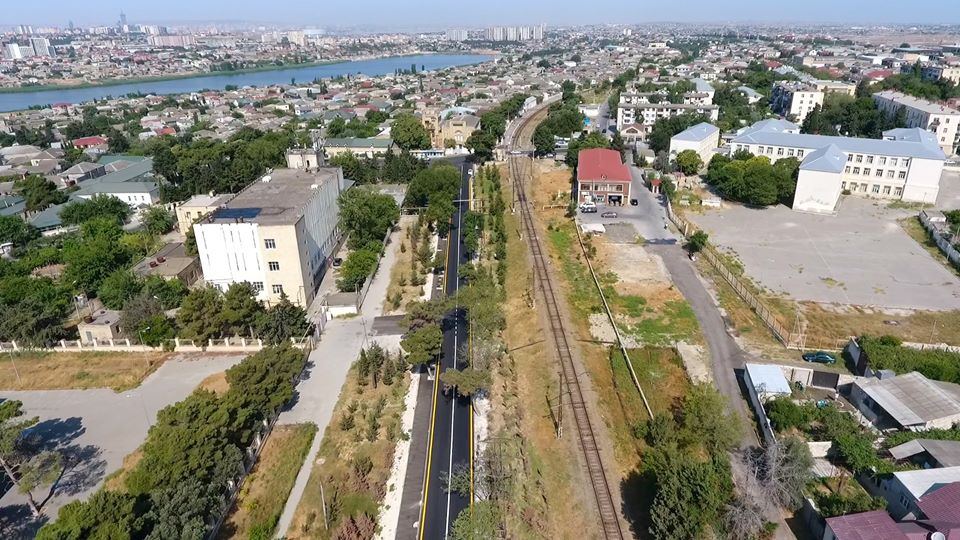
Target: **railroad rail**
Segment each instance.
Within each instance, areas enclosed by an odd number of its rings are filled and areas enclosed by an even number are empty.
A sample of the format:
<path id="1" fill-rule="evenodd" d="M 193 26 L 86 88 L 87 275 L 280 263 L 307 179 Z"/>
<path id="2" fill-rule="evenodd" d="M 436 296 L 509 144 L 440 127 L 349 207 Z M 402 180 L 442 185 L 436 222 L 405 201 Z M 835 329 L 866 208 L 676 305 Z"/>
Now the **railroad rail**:
<path id="1" fill-rule="evenodd" d="M 583 396 L 557 299 L 557 293 L 550 276 L 545 255 L 531 214 L 530 205 L 524 190 L 525 164 L 533 165 L 529 158 L 512 156 L 508 159 L 514 190 L 519 204 L 522 225 L 533 259 L 535 287 L 542 292 L 552 340 L 561 366 L 561 392 L 565 388 L 585 462 L 590 482 L 594 492 L 604 536 L 608 539 L 624 539 L 619 516 L 601 458 L 595 435 Z M 533 113 L 519 124 L 510 143 L 511 150 L 516 149 L 517 143 L 526 127 L 538 114 Z"/>

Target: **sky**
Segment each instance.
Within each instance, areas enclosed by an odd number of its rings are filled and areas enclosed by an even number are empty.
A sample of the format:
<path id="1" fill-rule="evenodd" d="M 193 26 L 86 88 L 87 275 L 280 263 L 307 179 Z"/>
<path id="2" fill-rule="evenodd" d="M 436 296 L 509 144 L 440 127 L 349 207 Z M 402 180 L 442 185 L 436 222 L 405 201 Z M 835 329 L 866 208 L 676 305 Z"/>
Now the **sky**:
<path id="1" fill-rule="evenodd" d="M 71 20 L 78 25 L 114 25 L 122 9 L 131 23 L 183 23 L 193 21 L 234 21 L 313 26 L 355 26 L 441 28 L 454 26 L 475 27 L 498 24 L 531 24 L 564 25 L 606 23 L 681 22 L 717 22 L 931 23 L 960 24 L 960 0 L 804 0 L 797 2 L 771 2 L 767 0 L 599 0 L 484 0 L 475 2 L 448 0 L 286 0 L 281 2 L 261 0 L 165 0 L 161 1 L 97 0 L 82 2 L 74 0 L 0 0 L 0 25 L 28 24 L 65 26 Z"/>

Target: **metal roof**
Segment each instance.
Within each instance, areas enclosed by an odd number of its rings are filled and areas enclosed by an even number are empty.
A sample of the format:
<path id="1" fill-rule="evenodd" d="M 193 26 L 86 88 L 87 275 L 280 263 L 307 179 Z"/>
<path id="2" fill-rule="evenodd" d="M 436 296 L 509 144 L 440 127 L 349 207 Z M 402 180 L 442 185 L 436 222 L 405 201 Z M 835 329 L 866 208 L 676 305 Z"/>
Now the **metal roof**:
<path id="1" fill-rule="evenodd" d="M 918 128 L 889 130 L 883 134 L 890 139 L 874 139 L 792 133 L 783 130 L 796 125 L 788 122 L 776 123 L 768 122 L 761 125 L 755 125 L 748 128 L 732 140 L 732 144 L 750 144 L 817 149 L 835 145 L 843 152 L 887 156 L 898 156 L 937 160 L 945 160 L 946 156 L 933 139 L 924 135 L 924 131 Z"/>
<path id="2" fill-rule="evenodd" d="M 898 460 L 905 459 L 924 452 L 928 453 L 933 459 L 943 467 L 947 467 L 960 466 L 960 441 L 937 440 L 931 439 L 915 439 L 889 449 L 892 456 Z"/>
<path id="3" fill-rule="evenodd" d="M 679 133 L 672 138 L 677 140 L 686 141 L 699 142 L 719 132 L 719 128 L 711 124 L 704 122 L 702 122 L 687 129 Z"/>
<path id="4" fill-rule="evenodd" d="M 836 540 L 874 540 L 878 539 L 891 540 L 906 540 L 907 536 L 900 531 L 892 517 L 884 510 L 873 511 L 829 518 L 825 520 L 835 536 Z"/>
<path id="5" fill-rule="evenodd" d="M 895 472 L 893 474 L 909 493 L 916 499 L 920 499 L 946 486 L 960 481 L 960 467 L 944 467 L 946 468 L 925 469 Z"/>
<path id="6" fill-rule="evenodd" d="M 928 379 L 917 371 L 886 379 L 860 380 L 853 382 L 898 423 L 904 427 L 927 423 L 936 420 L 960 415 L 960 386 L 944 383 L 937 383 Z"/>
<path id="7" fill-rule="evenodd" d="M 745 368 L 755 389 L 759 392 L 771 394 L 791 394 L 792 390 L 780 367 L 776 365 L 746 363 Z"/>
<path id="8" fill-rule="evenodd" d="M 800 165 L 799 169 L 833 173 L 838 173 L 842 172 L 846 164 L 846 155 L 835 145 L 832 144 L 809 154 Z"/>

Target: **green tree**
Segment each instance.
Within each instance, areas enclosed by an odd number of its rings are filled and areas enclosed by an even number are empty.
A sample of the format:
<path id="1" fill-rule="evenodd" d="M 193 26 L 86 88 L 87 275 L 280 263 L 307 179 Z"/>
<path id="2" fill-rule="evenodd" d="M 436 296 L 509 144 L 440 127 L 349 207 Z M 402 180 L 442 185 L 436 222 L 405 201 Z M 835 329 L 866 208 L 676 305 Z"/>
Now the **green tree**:
<path id="1" fill-rule="evenodd" d="M 650 147 L 654 152 L 669 151 L 670 143 L 670 139 L 675 135 L 697 124 L 709 121 L 704 115 L 682 114 L 677 116 L 661 118 L 654 124 L 648 137 L 648 142 Z"/>
<path id="2" fill-rule="evenodd" d="M 163 314 L 163 307 L 158 299 L 147 290 L 141 290 L 141 292 L 126 301 L 123 306 L 120 319 L 120 327 L 129 335 L 134 335 L 145 327 L 149 325 L 146 321 L 151 320 L 155 317 Z"/>
<path id="3" fill-rule="evenodd" d="M 291 338 L 301 338 L 308 332 L 310 327 L 305 310 L 299 306 L 292 303 L 284 294 L 280 301 L 269 308 L 260 318 L 258 322 L 258 336 L 271 345 L 276 345 L 289 342 Z"/>
<path id="4" fill-rule="evenodd" d="M 477 501 L 469 511 L 460 513 L 453 524 L 451 535 L 454 540 L 485 540 L 498 537 L 502 528 L 502 517 L 499 509 L 494 501 Z"/>
<path id="5" fill-rule="evenodd" d="M 143 282 L 135 275 L 131 271 L 123 269 L 118 269 L 107 276 L 103 281 L 97 290 L 97 295 L 107 308 L 115 310 L 121 309 L 127 301 L 137 295 L 143 289 Z"/>
<path id="6" fill-rule="evenodd" d="M 176 221 L 175 217 L 172 213 L 162 206 L 152 206 L 146 210 L 143 219 L 143 223 L 149 233 L 157 236 L 165 234 L 171 231 Z"/>
<path id="7" fill-rule="evenodd" d="M 399 218 L 399 208 L 393 198 L 388 195 L 375 193 L 360 189 L 351 189 L 340 196 L 340 221 L 345 231 L 349 234 L 348 245 L 351 249 L 361 248 L 372 242 L 378 242 L 382 240 L 387 232 Z"/>
<path id="8" fill-rule="evenodd" d="M 689 150 L 684 150 L 677 154 L 676 159 L 677 166 L 681 172 L 686 175 L 695 175 L 703 165 L 702 159 L 696 151 L 687 149 Z"/>
<path id="9" fill-rule="evenodd" d="M 10 242 L 17 246 L 22 246 L 39 237 L 40 234 L 38 230 L 17 216 L 0 216 L 0 243 L 5 243 Z"/>
<path id="10" fill-rule="evenodd" d="M 71 225 L 80 225 L 95 218 L 111 218 L 121 225 L 131 213 L 130 207 L 124 202 L 116 197 L 100 194 L 86 200 L 74 201 L 64 206 L 60 213 L 61 222 Z"/>
<path id="11" fill-rule="evenodd" d="M 488 390 L 492 382 L 489 371 L 469 368 L 463 370 L 449 369 L 440 374 L 440 378 L 444 385 L 455 389 L 458 395 L 465 397 L 471 397 L 481 392 Z"/>
<path id="12" fill-rule="evenodd" d="M 68 239 L 64 242 L 62 259 L 66 266 L 64 278 L 67 283 L 74 283 L 77 289 L 89 293 L 97 291 L 104 279 L 116 270 L 124 267 L 131 261 L 130 253 L 119 241 L 123 235 L 120 225 L 112 218 L 95 218 L 82 224 L 80 237 Z"/>
<path id="13" fill-rule="evenodd" d="M 466 140 L 464 146 L 472 152 L 474 160 L 480 163 L 493 159 L 493 151 L 497 144 L 498 140 L 496 136 L 489 130 L 482 129 L 473 132 Z"/>
<path id="14" fill-rule="evenodd" d="M 378 254 L 367 249 L 361 249 L 351 252 L 343 263 L 340 269 L 340 277 L 337 281 L 337 285 L 340 290 L 353 292 L 358 291 L 363 284 L 373 271 L 377 264 Z"/>
<path id="15" fill-rule="evenodd" d="M 434 361 L 439 354 L 441 349 L 442 337 L 442 332 L 439 326 L 427 326 L 409 332 L 404 336 L 401 342 L 401 346 L 408 353 L 407 360 L 411 365 L 422 365 Z"/>
<path id="16" fill-rule="evenodd" d="M 112 490 L 98 490 L 86 501 L 75 501 L 68 504 L 60 510 L 57 520 L 47 524 L 39 530 L 36 539 L 41 540 L 56 540 L 90 538 L 116 539 L 141 538 L 146 531 L 147 523 L 143 516 L 144 505 L 136 496 Z"/>
<path id="17" fill-rule="evenodd" d="M 179 307 L 181 302 L 188 292 L 186 285 L 179 278 L 167 279 L 160 276 L 150 276 L 145 279 L 143 289 L 144 293 L 157 300 L 165 311 Z"/>
<path id="18" fill-rule="evenodd" d="M 221 315 L 221 327 L 227 332 L 236 335 L 251 335 L 251 330 L 265 311 L 263 305 L 255 298 L 257 293 L 250 282 L 232 283 L 224 294 Z"/>
<path id="19" fill-rule="evenodd" d="M 411 114 L 404 113 L 396 116 L 391 126 L 390 134 L 397 146 L 403 150 L 420 150 L 430 148 L 430 137 L 426 130 L 418 119 Z"/>
<path id="20" fill-rule="evenodd" d="M 38 175 L 29 175 L 25 178 L 14 182 L 14 187 L 24 198 L 27 211 L 37 211 L 42 210 L 51 205 L 60 204 L 67 200 L 67 195 L 63 192 L 58 190 L 55 184 Z"/>
<path id="21" fill-rule="evenodd" d="M 182 328 L 181 335 L 186 338 L 193 339 L 203 342 L 221 334 L 221 312 L 223 308 L 223 299 L 220 291 L 211 286 L 193 289 L 185 298 L 177 315 L 177 323 Z"/>
<path id="22" fill-rule="evenodd" d="M 62 465 L 60 455 L 54 452 L 44 451 L 38 452 L 25 442 L 25 431 L 38 423 L 38 418 L 23 418 L 22 402 L 14 400 L 6 400 L 0 404 L 0 465 L 8 478 L 27 499 L 31 511 L 35 517 L 40 514 L 40 507 L 33 495 L 33 491 L 40 487 L 52 484 L 62 472 Z"/>
<path id="23" fill-rule="evenodd" d="M 691 253 L 697 253 L 701 251 L 706 247 L 708 239 L 708 234 L 702 230 L 698 230 L 688 239 L 687 248 Z"/>

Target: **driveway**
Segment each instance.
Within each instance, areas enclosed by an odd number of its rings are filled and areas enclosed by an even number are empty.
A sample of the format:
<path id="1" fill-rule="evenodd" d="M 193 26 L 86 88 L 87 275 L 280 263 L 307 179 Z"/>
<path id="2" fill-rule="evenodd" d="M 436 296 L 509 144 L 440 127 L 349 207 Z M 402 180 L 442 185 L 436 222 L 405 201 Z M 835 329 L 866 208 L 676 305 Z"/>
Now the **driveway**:
<path id="1" fill-rule="evenodd" d="M 20 400 L 26 416 L 38 416 L 41 422 L 31 430 L 40 436 L 44 448 L 62 451 L 68 463 L 68 469 L 57 485 L 51 498 L 43 507 L 46 517 L 55 517 L 62 506 L 76 499 L 85 498 L 101 486 L 105 476 L 121 467 L 123 459 L 142 444 L 159 410 L 186 397 L 209 375 L 223 371 L 241 360 L 243 355 L 217 356 L 184 355 L 165 363 L 136 389 L 120 393 L 107 389 L 26 391 L 0 391 L 0 400 Z M 0 538 L 32 537 L 35 528 L 43 524 L 30 520 L 24 496 L 12 489 L 0 496 Z M 35 499 L 42 500 L 45 494 L 35 493 Z"/>
<path id="2" fill-rule="evenodd" d="M 960 310 L 960 279 L 932 256 L 903 230 L 896 220 L 916 215 L 916 210 L 896 210 L 864 198 L 848 196 L 843 199 L 837 215 L 816 215 L 792 211 L 784 206 L 759 209 L 737 206 L 701 214 L 689 213 L 688 217 L 709 233 L 712 243 L 733 252 L 742 263 L 748 276 L 761 286 L 777 294 L 784 294 L 796 300 L 890 308 L 933 310 Z"/>

